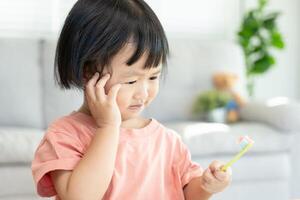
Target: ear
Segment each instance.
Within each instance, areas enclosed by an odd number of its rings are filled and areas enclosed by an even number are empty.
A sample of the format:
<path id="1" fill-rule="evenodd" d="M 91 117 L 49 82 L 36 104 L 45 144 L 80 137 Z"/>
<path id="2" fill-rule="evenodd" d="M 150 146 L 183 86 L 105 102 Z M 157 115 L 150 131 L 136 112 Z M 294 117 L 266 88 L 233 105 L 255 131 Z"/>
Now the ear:
<path id="1" fill-rule="evenodd" d="M 84 85 L 88 82 L 88 80 L 92 77 L 90 73 L 84 72 L 83 73 L 83 77 L 82 77 Z"/>
<path id="2" fill-rule="evenodd" d="M 87 63 L 87 64 L 84 65 L 83 69 L 82 80 L 83 78 L 83 83 L 86 84 L 92 77 L 97 71 L 97 68 L 96 67 L 92 65 Z"/>

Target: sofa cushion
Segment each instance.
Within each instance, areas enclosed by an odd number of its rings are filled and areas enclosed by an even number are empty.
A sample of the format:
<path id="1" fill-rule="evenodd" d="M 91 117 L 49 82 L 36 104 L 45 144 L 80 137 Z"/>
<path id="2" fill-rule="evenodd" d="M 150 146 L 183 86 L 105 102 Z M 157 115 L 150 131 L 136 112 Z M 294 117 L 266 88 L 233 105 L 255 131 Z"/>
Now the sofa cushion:
<path id="1" fill-rule="evenodd" d="M 11 195 L 0 196 L 0 200 L 45 200 L 45 198 L 39 197 L 37 195 L 33 194 L 26 195 L 22 194 L 17 195 L 13 194 Z"/>
<path id="2" fill-rule="evenodd" d="M 32 161 L 34 153 L 43 136 L 45 131 L 41 129 L 20 128 L 14 127 L 0 127 L 0 165 L 7 163 L 29 163 Z"/>
<path id="3" fill-rule="evenodd" d="M 33 179 L 31 169 L 29 164 L 24 165 L 19 163 L 20 164 L 8 165 L 1 165 L 0 168 L 0 179 L 2 180 L 0 183 L 0 200 L 2 196 L 5 199 L 11 199 L 8 197 L 13 196 L 17 199 L 19 199 L 15 197 L 19 197 L 22 195 L 26 196 L 29 195 L 34 196 L 32 195 L 36 193 Z"/>
<path id="4" fill-rule="evenodd" d="M 227 188 L 222 192 L 215 194 L 212 199 L 215 200 L 300 200 L 298 199 L 294 199 L 290 198 L 289 187 L 288 181 L 277 180 L 267 181 L 261 180 L 258 180 L 254 181 L 247 181 L 235 183 L 234 182 Z"/>
<path id="5" fill-rule="evenodd" d="M 42 56 L 44 63 L 43 62 L 42 72 L 44 79 L 43 78 L 44 84 L 44 106 L 45 121 L 44 128 L 46 128 L 52 121 L 58 117 L 68 114 L 74 110 L 79 108 L 83 101 L 83 93 L 77 90 L 61 90 L 58 85 L 55 84 L 54 77 L 54 60 L 55 56 L 56 40 L 48 40 L 43 42 L 43 52 Z"/>
<path id="6" fill-rule="evenodd" d="M 300 132 L 300 124 L 298 118 L 300 111 L 300 103 L 294 100 L 285 98 L 274 98 L 265 102 L 261 101 L 252 102 L 248 102 L 241 110 L 241 118 L 247 121 L 254 121 L 269 124 L 274 127 L 280 130 L 284 133 L 295 132 Z"/>
<path id="7" fill-rule="evenodd" d="M 39 51 L 40 45 L 39 40 L 29 39 L 18 39 L 14 38 L 12 39 L 6 38 L 4 39 L 0 39 L 0 79 L 1 91 L 0 95 L 1 103 L 0 122 L 0 126 L 22 126 L 40 128 L 43 126 L 43 118 L 41 82 L 40 63 Z"/>
<path id="8" fill-rule="evenodd" d="M 251 122 L 241 122 L 230 125 L 215 123 L 193 122 L 174 122 L 170 123 L 165 123 L 166 126 L 173 129 L 179 133 L 182 137 L 183 141 L 187 144 L 191 152 L 191 154 L 196 156 L 201 155 L 231 154 L 237 153 L 240 149 L 240 148 L 236 141 L 240 136 L 244 135 L 248 135 L 255 141 L 254 146 L 250 149 L 249 154 L 254 153 L 272 153 L 285 151 L 289 151 L 292 143 L 293 138 L 293 134 L 282 134 L 276 130 L 271 128 L 267 125 Z"/>

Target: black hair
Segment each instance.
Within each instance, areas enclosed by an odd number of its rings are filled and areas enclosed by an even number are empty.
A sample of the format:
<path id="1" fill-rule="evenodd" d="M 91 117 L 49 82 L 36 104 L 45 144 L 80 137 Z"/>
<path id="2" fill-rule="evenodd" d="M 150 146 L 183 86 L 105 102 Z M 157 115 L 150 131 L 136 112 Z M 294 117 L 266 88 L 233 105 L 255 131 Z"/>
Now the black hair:
<path id="1" fill-rule="evenodd" d="M 129 66 L 135 63 L 144 53 L 148 53 L 144 68 L 158 67 L 161 62 L 165 67 L 167 64 L 167 58 L 169 54 L 169 48 L 166 36 L 160 21 L 150 7 L 142 0 L 78 0 L 69 13 L 66 19 L 60 34 L 56 48 L 54 73 L 56 81 L 62 89 L 70 89 L 72 86 L 79 89 L 83 89 L 83 77 L 85 70 L 89 71 L 93 74 L 97 71 L 102 74 L 104 67 L 108 65 L 113 57 L 130 41 L 134 43 L 136 48 L 132 56 L 128 59 L 127 64 Z"/>

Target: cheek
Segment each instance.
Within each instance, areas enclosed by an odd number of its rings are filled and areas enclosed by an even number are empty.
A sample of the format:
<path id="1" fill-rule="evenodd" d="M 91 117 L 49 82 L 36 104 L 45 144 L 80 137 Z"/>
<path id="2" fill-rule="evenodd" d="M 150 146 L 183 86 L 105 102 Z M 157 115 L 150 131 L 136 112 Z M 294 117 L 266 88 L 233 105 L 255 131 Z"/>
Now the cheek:
<path id="1" fill-rule="evenodd" d="M 153 87 L 150 88 L 149 93 L 149 98 L 155 98 L 159 91 L 159 84 L 154 84 Z"/>
<path id="2" fill-rule="evenodd" d="M 118 105 L 122 107 L 125 106 L 130 103 L 130 95 L 131 95 L 130 91 L 127 90 L 121 87 L 118 92 L 117 97 L 117 101 Z"/>
<path id="3" fill-rule="evenodd" d="M 122 87 L 122 85 L 118 92 L 117 98 L 117 102 L 120 107 L 124 107 L 130 104 L 133 96 L 134 96 L 134 91 L 132 91 L 128 88 L 124 88 L 127 86 Z M 159 91 L 159 84 L 152 84 L 148 91 L 148 102 L 150 103 L 157 95 Z M 108 85 L 108 87 L 112 87 L 110 86 Z"/>

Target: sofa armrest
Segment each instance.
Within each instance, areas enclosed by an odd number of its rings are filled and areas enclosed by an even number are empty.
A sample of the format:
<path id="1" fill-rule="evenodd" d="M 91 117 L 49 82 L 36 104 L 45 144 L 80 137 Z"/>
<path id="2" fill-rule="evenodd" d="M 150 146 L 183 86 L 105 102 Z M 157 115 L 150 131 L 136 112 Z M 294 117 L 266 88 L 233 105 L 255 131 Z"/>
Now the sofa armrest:
<path id="1" fill-rule="evenodd" d="M 245 105 L 240 111 L 241 119 L 245 121 L 254 121 L 259 122 L 266 123 L 282 131 L 287 132 L 300 132 L 300 123 L 299 119 L 300 115 L 300 103 L 291 100 L 287 100 L 281 103 L 276 101 L 254 102 L 250 102 Z"/>

